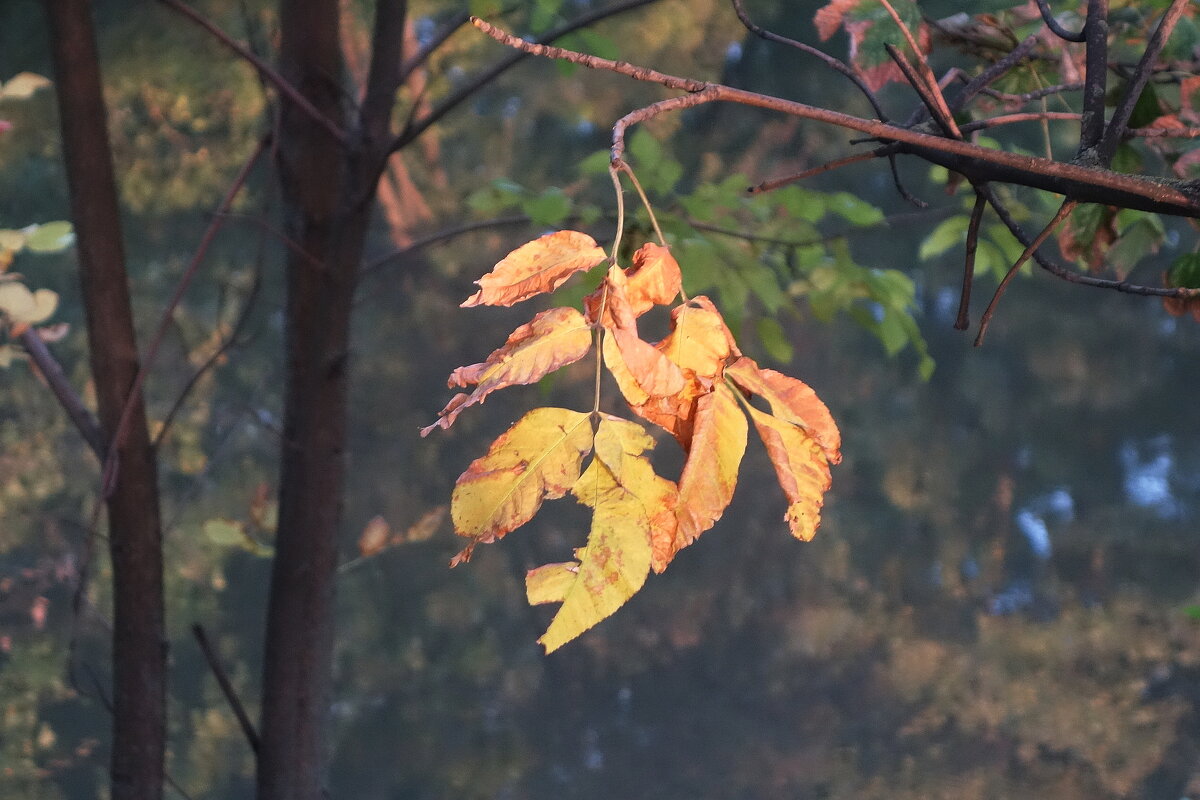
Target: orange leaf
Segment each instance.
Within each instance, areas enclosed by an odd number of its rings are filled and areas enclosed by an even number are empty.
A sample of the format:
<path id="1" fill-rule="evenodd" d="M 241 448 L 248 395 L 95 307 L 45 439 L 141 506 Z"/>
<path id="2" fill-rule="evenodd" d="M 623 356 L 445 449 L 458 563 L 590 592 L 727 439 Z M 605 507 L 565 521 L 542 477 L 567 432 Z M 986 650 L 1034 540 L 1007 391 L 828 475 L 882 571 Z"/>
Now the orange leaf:
<path id="1" fill-rule="evenodd" d="M 582 458 L 592 448 L 592 432 L 588 414 L 557 408 L 538 408 L 527 413 L 494 442 L 485 456 L 474 461 L 458 480 L 452 496 L 451 513 L 456 532 L 474 540 L 458 561 L 469 559 L 469 551 L 477 543 L 495 541 L 531 519 L 545 500 L 562 497 L 579 478 Z"/>
<path id="2" fill-rule="evenodd" d="M 706 296 L 698 296 L 672 311 L 673 330 L 658 346 L 675 364 L 700 376 L 714 378 L 721 374 L 726 360 L 732 355 L 740 355 L 734 339 L 720 314 Z"/>
<path id="3" fill-rule="evenodd" d="M 829 463 L 821 446 L 803 429 L 751 407 L 750 414 L 771 460 L 782 488 L 790 503 L 784 517 L 793 535 L 803 541 L 811 540 L 819 526 L 824 494 L 831 485 Z"/>
<path id="4" fill-rule="evenodd" d="M 766 399 L 776 417 L 804 429 L 820 446 L 829 462 L 835 464 L 840 463 L 840 432 L 827 407 L 810 387 L 801 381 L 770 369 L 761 368 L 750 358 L 742 357 L 728 366 L 725 373 L 741 388 Z"/>
<path id="5" fill-rule="evenodd" d="M 528 323 L 517 328 L 502 347 L 494 351 L 485 362 L 458 368 L 450 376 L 448 386 L 455 387 L 477 386 L 470 395 L 457 394 L 439 414 L 439 419 L 420 431 L 423 437 L 436 428 L 448 429 L 462 410 L 483 400 L 493 391 L 510 386 L 534 383 L 550 372 L 581 359 L 590 350 L 592 338 L 591 329 L 580 312 L 572 308 L 555 308 L 538 314 Z"/>
<path id="6" fill-rule="evenodd" d="M 682 285 L 681 271 L 678 264 L 667 248 L 648 242 L 634 254 L 632 269 L 627 273 L 628 283 L 628 297 L 635 316 L 640 316 L 655 305 L 668 305 L 679 295 Z"/>
<path id="7" fill-rule="evenodd" d="M 387 548 L 391 534 L 390 527 L 382 516 L 376 516 L 366 524 L 358 542 L 360 556 L 366 558 L 377 554 Z"/>
<path id="8" fill-rule="evenodd" d="M 680 369 L 661 352 L 638 336 L 635 316 L 627 295 L 628 282 L 625 273 L 617 266 L 610 268 L 603 285 L 585 300 L 588 310 L 588 317 L 593 320 L 602 318 L 607 334 L 604 339 L 603 352 L 606 365 L 616 380 L 623 395 L 632 406 L 646 403 L 651 397 L 675 395 L 684 389 L 684 377 Z"/>
<path id="9" fill-rule="evenodd" d="M 493 270 L 475 282 L 481 288 L 463 303 L 462 307 L 485 305 L 509 306 L 538 294 L 550 292 L 557 288 L 575 273 L 589 269 L 605 259 L 605 253 L 588 234 L 574 231 L 560 231 L 543 236 L 516 249 L 494 266 Z"/>
<path id="10" fill-rule="evenodd" d="M 700 397 L 696 404 L 694 430 L 688 455 L 679 481 L 678 526 L 672 543 L 655 536 L 653 569 L 662 572 L 678 550 L 689 545 L 720 518 L 732 499 L 737 482 L 738 470 L 747 445 L 748 424 L 737 399 L 725 384 L 721 383 L 711 392 Z"/>

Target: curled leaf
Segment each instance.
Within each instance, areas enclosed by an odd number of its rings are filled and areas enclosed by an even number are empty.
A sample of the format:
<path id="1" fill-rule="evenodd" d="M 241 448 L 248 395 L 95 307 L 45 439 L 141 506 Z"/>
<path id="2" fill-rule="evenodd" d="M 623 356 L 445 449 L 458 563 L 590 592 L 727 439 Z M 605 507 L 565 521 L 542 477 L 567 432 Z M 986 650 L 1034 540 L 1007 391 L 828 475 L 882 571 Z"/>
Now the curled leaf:
<path id="1" fill-rule="evenodd" d="M 508 338 L 504 345 L 491 353 L 485 362 L 458 368 L 450 376 L 448 385 L 452 387 L 476 386 L 469 395 L 457 393 L 439 414 L 439 420 L 420 431 L 423 437 L 436 428 L 449 428 L 463 409 L 483 401 L 492 392 L 505 387 L 534 383 L 552 371 L 581 359 L 590 350 L 592 339 L 591 329 L 579 311 L 571 308 L 555 308 L 538 314 L 528 323 L 517 328 Z"/>
<path id="2" fill-rule="evenodd" d="M 822 449 L 829 462 L 835 465 L 841 461 L 840 432 L 827 407 L 807 384 L 771 369 L 760 368 L 751 358 L 742 357 L 730 364 L 725 372 L 741 389 L 763 397 L 769 404 L 775 417 L 798 426 L 807 432 Z"/>
<path id="3" fill-rule="evenodd" d="M 23 284 L 16 282 L 0 283 L 0 310 L 8 319 L 13 326 L 15 332 L 19 333 L 29 326 L 39 323 L 49 318 L 57 308 L 58 294 L 48 289 L 42 289 L 32 292 Z"/>
<path id="4" fill-rule="evenodd" d="M 516 249 L 494 266 L 493 270 L 476 281 L 480 289 L 463 303 L 462 307 L 485 305 L 509 306 L 539 294 L 551 292 L 576 273 L 593 267 L 605 258 L 605 254 L 590 235 L 575 231 L 560 231 L 543 236 Z"/>
<path id="5" fill-rule="evenodd" d="M 750 414 L 774 467 L 781 486 L 790 504 L 784 516 L 794 537 L 803 541 L 811 541 L 820 523 L 820 516 L 824 495 L 831 485 L 829 462 L 822 447 L 803 429 L 751 407 Z"/>

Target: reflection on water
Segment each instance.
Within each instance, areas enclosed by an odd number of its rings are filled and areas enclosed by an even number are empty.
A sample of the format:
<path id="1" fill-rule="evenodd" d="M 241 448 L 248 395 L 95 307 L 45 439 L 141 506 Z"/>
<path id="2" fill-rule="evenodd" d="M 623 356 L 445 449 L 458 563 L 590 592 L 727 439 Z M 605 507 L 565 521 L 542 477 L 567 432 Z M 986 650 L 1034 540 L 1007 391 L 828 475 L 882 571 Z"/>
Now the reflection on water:
<path id="1" fill-rule="evenodd" d="M 1119 459 L 1124 473 L 1123 488 L 1128 502 L 1135 507 L 1148 509 L 1161 519 L 1171 519 L 1182 515 L 1183 508 L 1172 491 L 1173 471 L 1175 467 L 1171 438 L 1167 433 L 1142 442 L 1126 441 L 1120 446 Z"/>

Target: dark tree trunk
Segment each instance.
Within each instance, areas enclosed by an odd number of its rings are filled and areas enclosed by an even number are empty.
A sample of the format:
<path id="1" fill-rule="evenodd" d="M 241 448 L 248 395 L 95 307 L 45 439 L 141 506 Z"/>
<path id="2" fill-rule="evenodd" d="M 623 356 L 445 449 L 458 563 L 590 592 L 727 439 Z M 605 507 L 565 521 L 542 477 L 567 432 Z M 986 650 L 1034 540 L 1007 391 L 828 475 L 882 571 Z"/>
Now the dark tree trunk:
<path id="1" fill-rule="evenodd" d="M 345 476 L 350 321 L 357 269 L 361 260 L 375 188 L 384 164 L 387 126 L 396 85 L 385 91 L 386 102 L 365 103 L 359 120 L 346 112 L 337 0 L 282 0 L 280 71 L 325 117 L 347 133 L 343 143 L 308 112 L 284 100 L 280 129 L 279 162 L 287 234 L 305 251 L 287 255 L 286 352 L 287 369 L 276 553 L 269 596 L 264 665 L 258 796 L 260 800 L 317 800 L 322 794 L 328 757 L 324 735 L 330 701 L 335 575 Z M 380 1 L 388 31 L 403 30 L 403 3 Z M 400 65 L 398 35 L 385 53 L 394 75 Z M 382 125 L 367 113 L 376 106 Z"/>
<path id="2" fill-rule="evenodd" d="M 96 390 L 100 422 L 107 438 L 115 431 L 139 366 L 102 87 L 89 0 L 47 0 L 61 129 L 88 332 L 91 368 Z M 165 728 L 166 667 L 160 518 L 155 456 L 148 434 L 143 404 L 139 393 L 125 438 L 118 448 L 118 470 L 107 503 L 114 590 L 113 629 L 113 735 L 111 761 L 112 797 L 116 800 L 158 800 L 162 795 Z"/>

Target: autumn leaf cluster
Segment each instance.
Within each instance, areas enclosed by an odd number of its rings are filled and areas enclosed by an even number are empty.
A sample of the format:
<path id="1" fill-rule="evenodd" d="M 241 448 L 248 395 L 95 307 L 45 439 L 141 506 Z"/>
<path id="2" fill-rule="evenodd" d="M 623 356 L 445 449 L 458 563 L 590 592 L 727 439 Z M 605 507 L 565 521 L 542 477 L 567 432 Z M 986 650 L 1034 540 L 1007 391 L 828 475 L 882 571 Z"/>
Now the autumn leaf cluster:
<path id="1" fill-rule="evenodd" d="M 526 574 L 528 602 L 562 604 L 540 642 L 551 652 L 614 612 L 642 587 L 650 571 L 663 572 L 677 553 L 718 522 L 733 496 L 751 422 L 763 441 L 789 503 L 785 518 L 794 537 L 807 541 L 815 535 L 832 465 L 840 460 L 840 434 L 826 406 L 805 383 L 759 365 L 741 353 L 721 314 L 706 296 L 681 301 L 681 269 L 667 248 L 648 242 L 636 252 L 628 269 L 612 263 L 600 287 L 584 299 L 582 309 L 559 307 L 538 313 L 482 362 L 453 370 L 448 385 L 466 390 L 454 395 L 423 435 L 450 427 L 461 413 L 500 388 L 533 383 L 553 371 L 584 358 L 599 341 L 599 355 L 634 415 L 670 433 L 687 455 L 678 481 L 657 475 L 648 455 L 656 443 L 644 425 L 594 410 L 535 408 L 512 425 L 457 479 L 450 510 L 456 532 L 470 541 L 451 563 L 467 561 L 476 545 L 495 541 L 532 519 L 544 501 L 570 495 L 593 511 L 590 533 L 571 561 L 540 566 Z M 521 246 L 476 282 L 480 288 L 462 306 L 510 305 L 546 293 L 605 260 L 605 253 L 587 233 L 561 230 Z M 653 307 L 671 305 L 671 330 L 661 341 L 650 343 L 639 336 L 638 319 Z M 760 398 L 765 411 L 751 404 L 750 397 Z"/>

